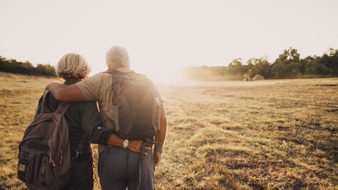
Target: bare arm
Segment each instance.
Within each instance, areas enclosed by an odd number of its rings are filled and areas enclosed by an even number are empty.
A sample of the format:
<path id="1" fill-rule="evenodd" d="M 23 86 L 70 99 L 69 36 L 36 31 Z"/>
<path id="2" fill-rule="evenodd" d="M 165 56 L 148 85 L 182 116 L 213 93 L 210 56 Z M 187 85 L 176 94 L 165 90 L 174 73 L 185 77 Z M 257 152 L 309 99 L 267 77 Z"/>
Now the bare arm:
<path id="1" fill-rule="evenodd" d="M 58 101 L 65 102 L 71 102 L 84 101 L 86 100 L 83 94 L 78 86 L 73 84 L 74 85 L 65 85 L 55 82 L 51 83 L 46 87 L 46 90 L 49 90 L 52 94 Z"/>
<path id="2" fill-rule="evenodd" d="M 165 141 L 167 130 L 167 121 L 166 114 L 165 110 L 164 105 L 165 104 L 161 103 L 161 114 L 160 125 L 160 129 L 157 135 L 156 136 L 156 140 L 158 145 L 154 145 L 157 146 L 161 146 L 161 150 Z M 154 155 L 155 154 L 156 154 L 157 160 L 155 160 L 155 164 L 158 165 L 160 163 L 161 159 L 161 151 L 159 151 L 155 149 Z"/>
<path id="3" fill-rule="evenodd" d="M 166 114 L 165 110 L 164 105 L 165 104 L 161 103 L 161 112 L 160 129 L 157 135 L 156 136 L 156 141 L 159 143 L 163 144 L 165 140 L 166 136 L 167 128 L 167 121 Z"/>

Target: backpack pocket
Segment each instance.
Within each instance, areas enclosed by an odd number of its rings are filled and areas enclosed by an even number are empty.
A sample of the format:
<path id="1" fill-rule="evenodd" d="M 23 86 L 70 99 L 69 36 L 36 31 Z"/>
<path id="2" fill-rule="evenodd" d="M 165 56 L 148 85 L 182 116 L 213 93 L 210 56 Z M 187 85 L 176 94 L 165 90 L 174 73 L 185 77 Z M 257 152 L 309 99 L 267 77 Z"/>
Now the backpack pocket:
<path id="1" fill-rule="evenodd" d="M 27 187 L 34 189 L 40 187 L 47 187 L 54 182 L 46 179 L 52 179 L 51 175 L 50 170 L 52 171 L 50 167 L 48 155 L 45 154 L 49 146 L 40 143 L 36 143 L 31 141 L 26 141 L 21 148 L 26 150 L 20 151 L 18 157 L 19 159 L 17 173 L 19 179 L 26 183 Z"/>
<path id="2" fill-rule="evenodd" d="M 31 183 L 33 178 L 31 171 L 30 173 L 33 163 L 32 161 L 31 161 L 34 156 L 26 152 L 19 152 L 19 156 L 18 154 L 19 159 L 17 173 L 19 179 L 26 183 Z"/>
<path id="3" fill-rule="evenodd" d="M 49 159 L 47 155 L 43 155 L 42 157 L 37 160 L 41 160 L 40 168 L 38 168 L 39 173 L 38 174 L 38 179 L 37 183 L 41 185 L 42 186 L 47 186 L 52 184 L 54 182 L 50 179 L 56 178 L 52 175 L 51 171 L 53 170 L 52 168 L 53 166 L 49 163 Z"/>

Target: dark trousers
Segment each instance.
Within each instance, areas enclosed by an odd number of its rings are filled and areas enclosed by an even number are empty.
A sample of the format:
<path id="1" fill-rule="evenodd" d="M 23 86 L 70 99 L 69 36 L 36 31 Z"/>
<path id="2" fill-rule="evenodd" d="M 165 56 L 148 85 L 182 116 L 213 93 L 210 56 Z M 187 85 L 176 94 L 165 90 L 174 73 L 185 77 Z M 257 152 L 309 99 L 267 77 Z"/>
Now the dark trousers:
<path id="1" fill-rule="evenodd" d="M 121 147 L 112 146 L 110 147 L 106 147 L 104 151 L 100 153 L 98 167 L 101 186 L 102 190 L 125 190 L 127 186 L 129 190 L 155 190 L 154 169 L 154 162 L 151 149 L 148 151 L 148 155 L 146 156 L 142 153 L 133 152 L 128 149 L 121 148 Z M 142 151 L 144 152 L 144 147 Z"/>
<path id="2" fill-rule="evenodd" d="M 88 157 L 88 154 L 85 159 L 80 160 L 74 164 L 73 168 L 72 169 L 72 173 L 70 182 L 64 187 L 60 190 L 92 190 L 93 188 L 93 159 L 90 153 Z"/>

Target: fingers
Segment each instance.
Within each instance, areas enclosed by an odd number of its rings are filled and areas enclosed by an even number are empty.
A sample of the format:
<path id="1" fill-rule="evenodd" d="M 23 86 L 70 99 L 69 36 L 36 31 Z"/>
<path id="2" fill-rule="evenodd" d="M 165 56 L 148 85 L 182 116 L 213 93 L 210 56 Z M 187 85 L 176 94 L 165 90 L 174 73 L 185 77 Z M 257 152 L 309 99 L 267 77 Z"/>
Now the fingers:
<path id="1" fill-rule="evenodd" d="M 146 145 L 144 147 L 144 151 L 141 151 L 143 142 L 142 140 L 131 140 L 129 143 L 128 147 L 131 151 L 136 152 L 143 152 L 143 153 L 144 156 L 148 156 L 149 154 L 148 152 L 152 150 L 152 146 Z"/>
<path id="2" fill-rule="evenodd" d="M 150 146 L 144 146 L 144 155 L 146 156 L 150 155 L 147 153 L 152 150 L 152 147 Z"/>
<path id="3" fill-rule="evenodd" d="M 152 150 L 152 147 L 146 146 L 145 145 L 145 150 L 149 151 Z"/>
<path id="4" fill-rule="evenodd" d="M 129 149 L 134 152 L 141 152 L 141 145 L 138 141 L 132 140 L 129 142 L 128 149 Z"/>
<path id="5" fill-rule="evenodd" d="M 156 151 L 154 154 L 156 154 L 154 161 L 155 161 L 155 166 L 158 166 L 161 160 L 161 153 Z"/>
<path id="6" fill-rule="evenodd" d="M 141 152 L 142 144 L 143 142 L 140 140 L 131 140 L 129 143 L 128 148 L 132 151 L 137 152 Z M 151 148 L 150 149 L 151 151 Z"/>

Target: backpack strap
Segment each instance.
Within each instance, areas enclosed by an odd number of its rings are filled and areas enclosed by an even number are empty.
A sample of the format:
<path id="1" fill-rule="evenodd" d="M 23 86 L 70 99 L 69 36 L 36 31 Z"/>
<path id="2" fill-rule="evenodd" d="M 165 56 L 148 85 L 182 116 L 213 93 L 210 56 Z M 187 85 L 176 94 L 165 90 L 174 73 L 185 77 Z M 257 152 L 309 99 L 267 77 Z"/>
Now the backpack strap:
<path id="1" fill-rule="evenodd" d="M 76 163 L 77 161 L 78 163 L 79 157 L 83 156 L 82 155 L 84 150 L 84 146 L 87 139 L 88 141 L 88 138 L 86 134 L 85 136 L 84 132 L 81 137 L 78 145 L 76 149 L 75 148 L 75 153 L 76 153 L 74 157 L 73 157 L 70 159 Z"/>
<path id="2" fill-rule="evenodd" d="M 51 111 L 49 107 L 47 102 L 47 98 L 49 91 L 50 90 L 45 90 L 42 97 L 42 100 L 40 113 L 50 113 Z"/>
<path id="3" fill-rule="evenodd" d="M 39 113 L 51 113 L 52 111 L 49 106 L 47 98 L 49 93 L 51 92 L 49 90 L 45 90 L 43 94 L 41 106 L 41 112 Z M 55 112 L 63 115 L 66 112 L 70 105 L 70 103 L 61 103 L 58 107 L 56 111 Z"/>
<path id="4" fill-rule="evenodd" d="M 66 114 L 65 113 L 69 107 L 70 105 L 70 103 L 61 103 L 58 107 L 56 111 L 55 112 L 64 115 L 62 114 Z"/>
<path id="5" fill-rule="evenodd" d="M 131 70 L 130 72 L 122 72 L 118 70 L 114 69 L 109 69 L 103 73 L 108 73 L 113 75 L 111 76 L 118 78 L 122 77 L 131 79 L 135 79 L 135 74 L 136 74 L 135 72 Z"/>
<path id="6" fill-rule="evenodd" d="M 120 83 L 119 82 L 118 83 L 119 79 L 124 78 L 131 79 L 131 74 L 135 74 L 135 72 L 128 73 L 122 72 L 118 70 L 114 69 L 108 69 L 108 70 L 104 72 L 112 75 L 112 87 L 111 85 L 113 92 L 113 105 L 116 106 L 116 100 L 117 96 L 116 95 L 121 91 L 122 87 Z"/>

